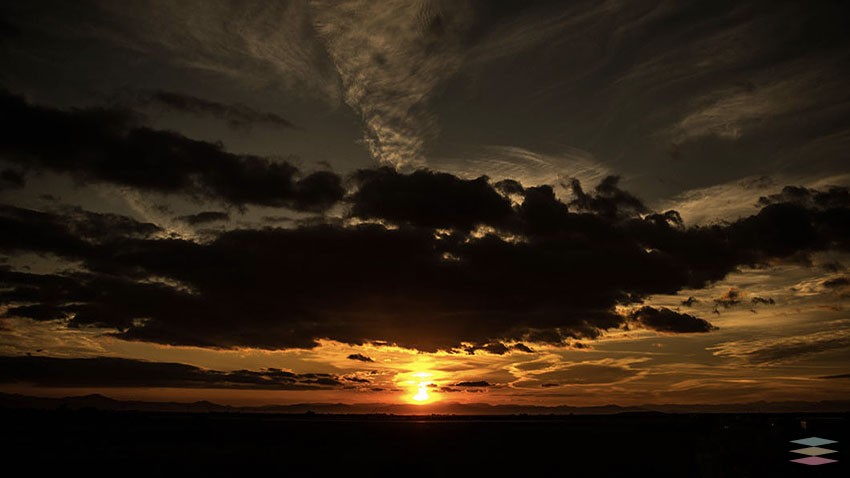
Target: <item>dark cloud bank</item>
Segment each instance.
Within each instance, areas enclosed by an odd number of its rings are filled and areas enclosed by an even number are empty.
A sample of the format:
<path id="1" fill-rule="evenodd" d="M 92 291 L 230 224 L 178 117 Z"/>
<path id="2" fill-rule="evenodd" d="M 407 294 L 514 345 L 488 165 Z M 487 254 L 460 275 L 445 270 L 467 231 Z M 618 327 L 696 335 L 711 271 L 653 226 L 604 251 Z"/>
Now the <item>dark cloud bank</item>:
<path id="1" fill-rule="evenodd" d="M 0 151 L 3 159 L 27 170 L 41 170 L 71 175 L 81 182 L 102 182 L 162 193 L 180 193 L 203 199 L 213 199 L 238 206 L 255 205 L 283 207 L 307 211 L 321 211 L 340 200 L 344 192 L 338 176 L 322 170 L 305 176 L 292 164 L 250 155 L 238 155 L 227 152 L 218 144 L 194 140 L 170 131 L 154 130 L 141 125 L 133 111 L 118 109 L 84 109 L 60 110 L 28 104 L 23 98 L 0 91 Z"/>
<path id="2" fill-rule="evenodd" d="M 29 383 L 46 387 L 153 387 L 176 388 L 240 388 L 282 390 L 310 390 L 341 387 L 340 377 L 331 374 L 317 373 L 298 374 L 273 368 L 258 371 L 240 370 L 226 372 L 201 368 L 181 363 L 155 362 L 113 357 L 65 358 L 30 356 L 0 356 L 0 383 Z"/>
<path id="3" fill-rule="evenodd" d="M 340 203 L 351 217 L 370 222 L 348 227 L 332 221 L 291 228 L 238 229 L 224 232 L 205 243 L 156 236 L 159 227 L 120 216 L 79 211 L 41 212 L 9 206 L 0 209 L 0 252 L 50 254 L 82 265 L 73 270 L 45 275 L 0 268 L 0 302 L 9 308 L 5 315 L 43 321 L 63 321 L 69 327 L 98 326 L 122 339 L 207 347 L 306 348 L 325 338 L 352 344 L 389 343 L 425 351 L 446 350 L 500 353 L 532 350 L 510 342 L 562 344 L 574 339 L 593 339 L 607 330 L 631 325 L 667 333 L 708 333 L 714 326 L 699 317 L 642 304 L 650 296 L 704 287 L 738 268 L 827 249 L 850 250 L 850 202 L 846 188 L 799 193 L 796 189 L 762 200 L 760 213 L 731 223 L 687 228 L 675 211 L 652 212 L 609 177 L 589 192 L 573 181 L 573 202 L 559 202 L 550 186 L 526 187 L 515 181 L 464 180 L 453 175 L 422 170 L 405 175 L 388 168 L 361 170 L 346 178 L 327 172 L 302 175 L 295 167 L 264 158 L 229 154 L 219 146 L 135 125 L 129 115 L 105 110 L 62 111 L 32 106 L 17 97 L 4 95 L 2 112 L 9 126 L 0 132 L 0 156 L 28 170 L 67 173 L 84 182 L 110 182 L 140 189 L 201 197 L 238 205 L 257 204 L 318 211 Z M 632 308 L 628 315 L 615 312 L 617 305 Z M 184 221 L 225 218 L 215 214 Z"/>

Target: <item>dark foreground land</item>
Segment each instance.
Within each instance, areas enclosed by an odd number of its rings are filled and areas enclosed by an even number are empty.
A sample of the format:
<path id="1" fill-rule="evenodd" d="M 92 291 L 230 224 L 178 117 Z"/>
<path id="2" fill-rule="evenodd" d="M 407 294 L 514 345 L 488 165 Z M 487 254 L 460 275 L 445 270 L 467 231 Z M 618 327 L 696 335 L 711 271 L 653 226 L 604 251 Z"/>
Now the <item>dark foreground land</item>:
<path id="1" fill-rule="evenodd" d="M 44 471 L 100 471 L 119 476 L 141 472 L 243 475 L 256 471 L 292 476 L 614 476 L 749 477 L 814 476 L 822 477 L 849 476 L 850 414 L 674 414 L 648 413 L 584 416 L 423 417 L 332 415 L 294 415 L 104 411 L 89 409 L 32 410 L 34 409 L 0 409 L 2 428 L 0 448 L 5 469 L 28 470 L 19 476 L 44 476 Z M 789 462 L 800 456 L 789 452 L 798 446 L 788 441 L 816 435 L 839 442 L 825 447 L 839 451 L 828 456 L 839 462 L 814 467 Z"/>

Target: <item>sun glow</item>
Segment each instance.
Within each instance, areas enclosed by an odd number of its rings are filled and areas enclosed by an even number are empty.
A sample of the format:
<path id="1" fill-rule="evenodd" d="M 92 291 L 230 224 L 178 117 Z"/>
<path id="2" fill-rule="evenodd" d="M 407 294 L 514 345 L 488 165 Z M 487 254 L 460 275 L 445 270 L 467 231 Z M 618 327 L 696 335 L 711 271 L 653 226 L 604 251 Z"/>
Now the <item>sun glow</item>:
<path id="1" fill-rule="evenodd" d="M 413 400 L 419 402 L 424 402 L 429 400 L 430 396 L 428 393 L 428 383 L 423 382 L 419 384 L 418 392 L 412 397 Z"/>
<path id="2" fill-rule="evenodd" d="M 403 374 L 405 378 L 409 379 L 401 382 L 402 386 L 408 390 L 410 394 L 406 395 L 405 400 L 411 403 L 423 405 L 439 400 L 439 393 L 435 394 L 437 386 L 436 381 L 438 379 L 433 372 L 421 370 L 425 364 L 416 364 L 421 366 L 419 371 L 413 371 Z"/>

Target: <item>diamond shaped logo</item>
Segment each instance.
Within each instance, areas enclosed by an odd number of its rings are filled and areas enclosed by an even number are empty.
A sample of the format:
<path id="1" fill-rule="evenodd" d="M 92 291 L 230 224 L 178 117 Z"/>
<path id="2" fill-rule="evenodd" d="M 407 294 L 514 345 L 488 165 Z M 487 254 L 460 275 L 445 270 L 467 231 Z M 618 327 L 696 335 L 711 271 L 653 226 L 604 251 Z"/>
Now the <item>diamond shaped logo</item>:
<path id="1" fill-rule="evenodd" d="M 836 460 L 819 456 L 837 452 L 835 450 L 819 447 L 822 445 L 837 443 L 837 441 L 816 437 L 810 437 L 805 439 L 793 440 L 790 442 L 801 445 L 806 445 L 806 448 L 801 448 L 793 450 L 790 452 L 808 456 L 803 458 L 791 459 L 792 462 L 808 465 L 819 465 L 837 462 Z"/>
<path id="2" fill-rule="evenodd" d="M 834 460 L 826 458 L 814 456 L 809 456 L 811 457 L 802 458 L 791 460 L 793 462 L 809 465 L 819 465 L 836 462 L 838 460 Z"/>
<path id="3" fill-rule="evenodd" d="M 836 441 L 815 437 L 811 437 L 809 438 L 794 440 L 790 442 L 811 447 L 815 447 L 828 444 L 837 443 Z"/>
<path id="4" fill-rule="evenodd" d="M 835 453 L 837 451 L 819 447 L 809 447 L 795 450 L 792 450 L 793 453 L 797 453 L 810 456 L 817 456 L 831 453 Z"/>

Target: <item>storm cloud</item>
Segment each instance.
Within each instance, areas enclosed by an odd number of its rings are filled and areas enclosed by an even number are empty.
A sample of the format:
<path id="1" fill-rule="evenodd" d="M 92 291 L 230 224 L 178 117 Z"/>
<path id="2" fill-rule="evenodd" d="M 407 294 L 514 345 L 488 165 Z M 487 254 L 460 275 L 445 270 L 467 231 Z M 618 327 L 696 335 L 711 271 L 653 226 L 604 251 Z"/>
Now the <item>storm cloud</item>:
<path id="1" fill-rule="evenodd" d="M 644 306 L 631 313 L 631 318 L 646 328 L 660 332 L 677 333 L 685 333 L 708 332 L 716 328 L 706 321 L 689 314 L 679 313 L 666 308 L 656 308 Z"/>
<path id="2" fill-rule="evenodd" d="M 208 347 L 311 348 L 324 338 L 351 344 L 388 343 L 425 351 L 448 350 L 505 354 L 514 342 L 568 344 L 570 339 L 592 339 L 629 323 L 664 333 L 710 332 L 714 327 L 703 318 L 640 304 L 655 294 L 674 294 L 684 288 L 701 288 L 721 279 L 740 266 L 831 248 L 848 249 L 847 207 L 812 207 L 790 202 L 769 204 L 757 214 L 726 225 L 685 228 L 674 212 L 639 214 L 638 202 L 609 180 L 584 197 L 582 205 L 568 205 L 556 199 L 550 187 L 512 188 L 522 201 L 511 206 L 485 178 L 468 181 L 424 171 L 404 175 L 382 168 L 353 175 L 368 195 L 357 190 L 346 200 L 356 215 L 379 219 L 387 224 L 313 224 L 290 228 L 238 229 L 220 233 L 208 242 L 152 237 L 155 227 L 108 215 L 109 223 L 123 226 L 99 235 L 105 217 L 80 213 L 65 215 L 7 207 L 1 211 L 7 233 L 0 244 L 9 253 L 33 251 L 81 261 L 82 270 L 41 275 L 3 269 L 1 301 L 9 307 L 6 315 L 41 320 L 62 320 L 72 327 L 94 326 L 113 329 L 112 335 L 127 340 Z M 397 196 L 410 184 L 417 188 L 409 199 Z M 378 199 L 385 193 L 395 205 L 383 207 Z M 634 307 L 629 316 L 616 312 L 616 306 Z M 490 227 L 484 232 L 469 231 L 474 225 Z"/>

